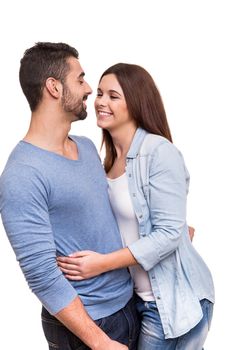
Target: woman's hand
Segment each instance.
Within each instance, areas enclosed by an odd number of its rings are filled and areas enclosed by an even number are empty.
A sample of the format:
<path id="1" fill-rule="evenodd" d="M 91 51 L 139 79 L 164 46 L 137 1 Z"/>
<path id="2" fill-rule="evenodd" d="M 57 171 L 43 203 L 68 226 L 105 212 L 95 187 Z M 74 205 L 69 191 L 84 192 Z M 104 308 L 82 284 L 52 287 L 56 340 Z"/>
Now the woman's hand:
<path id="1" fill-rule="evenodd" d="M 108 271 L 135 265 L 138 264 L 131 252 L 128 248 L 123 248 L 121 249 L 110 253 L 104 254 L 97 253 L 93 251 L 84 251 L 76 252 L 66 257 L 58 257 L 57 260 L 58 265 L 67 278 L 71 280 L 82 280 L 96 276 Z"/>
<path id="2" fill-rule="evenodd" d="M 194 236 L 195 230 L 193 227 L 189 226 L 188 225 L 190 240 L 192 241 Z"/>
<path id="3" fill-rule="evenodd" d="M 57 263 L 61 270 L 65 275 L 65 277 L 71 280 L 78 280 L 76 281 L 82 280 L 96 276 L 106 271 L 104 263 L 105 259 L 105 255 L 91 251 L 83 251 L 79 252 L 76 252 L 66 257 L 57 257 Z"/>

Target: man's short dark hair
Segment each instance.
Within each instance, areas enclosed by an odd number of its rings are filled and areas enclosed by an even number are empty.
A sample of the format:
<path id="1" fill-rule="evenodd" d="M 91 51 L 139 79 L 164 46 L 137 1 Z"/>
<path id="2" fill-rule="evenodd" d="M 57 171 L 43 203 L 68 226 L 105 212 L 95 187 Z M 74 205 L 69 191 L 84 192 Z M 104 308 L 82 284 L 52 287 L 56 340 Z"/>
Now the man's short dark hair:
<path id="1" fill-rule="evenodd" d="M 47 78 L 52 77 L 63 82 L 69 70 L 69 65 L 67 61 L 69 57 L 79 58 L 79 54 L 77 50 L 67 44 L 63 43 L 38 42 L 32 47 L 26 50 L 23 57 L 20 62 L 21 63 L 20 67 L 19 76 L 21 86 L 30 106 L 31 111 L 34 111 L 38 106 L 42 98 L 42 94 Z"/>

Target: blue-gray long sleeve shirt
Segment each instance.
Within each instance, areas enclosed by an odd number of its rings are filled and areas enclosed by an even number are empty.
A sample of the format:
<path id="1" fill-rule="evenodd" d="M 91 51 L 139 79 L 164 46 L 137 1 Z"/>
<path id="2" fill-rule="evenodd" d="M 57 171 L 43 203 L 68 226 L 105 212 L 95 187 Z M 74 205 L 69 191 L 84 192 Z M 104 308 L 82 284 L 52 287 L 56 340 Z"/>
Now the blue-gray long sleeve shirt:
<path id="1" fill-rule="evenodd" d="M 24 141 L 20 141 L 11 154 L 0 179 L 0 208 L 3 224 L 20 266 L 30 287 L 50 313 L 55 314 L 65 307 L 78 295 L 93 319 L 105 317 L 117 311 L 125 305 L 132 295 L 132 283 L 128 271 L 124 269 L 118 269 L 84 281 L 67 281 L 58 267 L 56 261 L 56 255 L 67 255 L 75 251 L 90 250 L 106 253 L 122 248 L 121 241 L 116 222 L 109 202 L 105 174 L 93 143 L 85 137 L 71 137 L 77 145 L 79 153 L 79 160 L 71 160 L 57 154 L 42 149 Z"/>

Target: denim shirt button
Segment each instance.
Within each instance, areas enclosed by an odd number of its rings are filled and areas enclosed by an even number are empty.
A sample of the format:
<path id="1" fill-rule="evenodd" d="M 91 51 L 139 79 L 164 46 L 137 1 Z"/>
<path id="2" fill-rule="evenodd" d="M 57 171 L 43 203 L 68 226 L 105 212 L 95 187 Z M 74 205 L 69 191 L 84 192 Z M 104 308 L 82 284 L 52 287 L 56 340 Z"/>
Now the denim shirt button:
<path id="1" fill-rule="evenodd" d="M 133 197 L 136 197 L 136 195 L 137 194 L 133 193 Z"/>
<path id="2" fill-rule="evenodd" d="M 140 220 L 143 216 L 141 213 L 139 216 Z"/>
<path id="3" fill-rule="evenodd" d="M 157 300 L 161 300 L 161 297 L 159 296 L 156 297 Z"/>

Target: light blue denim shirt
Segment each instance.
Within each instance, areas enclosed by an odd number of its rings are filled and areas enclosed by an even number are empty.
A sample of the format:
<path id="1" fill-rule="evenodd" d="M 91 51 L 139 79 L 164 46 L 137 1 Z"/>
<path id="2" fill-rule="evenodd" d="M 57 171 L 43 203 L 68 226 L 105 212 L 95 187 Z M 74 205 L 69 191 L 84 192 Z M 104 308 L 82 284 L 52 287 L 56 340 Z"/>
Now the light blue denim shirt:
<path id="1" fill-rule="evenodd" d="M 212 278 L 208 268 L 193 246 L 190 240 L 186 220 L 186 200 L 189 182 L 189 175 L 184 163 L 182 155 L 173 144 L 163 137 L 151 134 L 139 128 L 136 132 L 127 157 L 126 173 L 128 178 L 129 189 L 133 205 L 139 225 L 139 231 L 140 239 L 128 247 L 138 262 L 148 273 L 153 292 L 162 322 L 165 338 L 174 338 L 186 333 L 196 325 L 202 318 L 202 311 L 199 301 L 205 298 L 214 303 L 214 288 Z"/>

